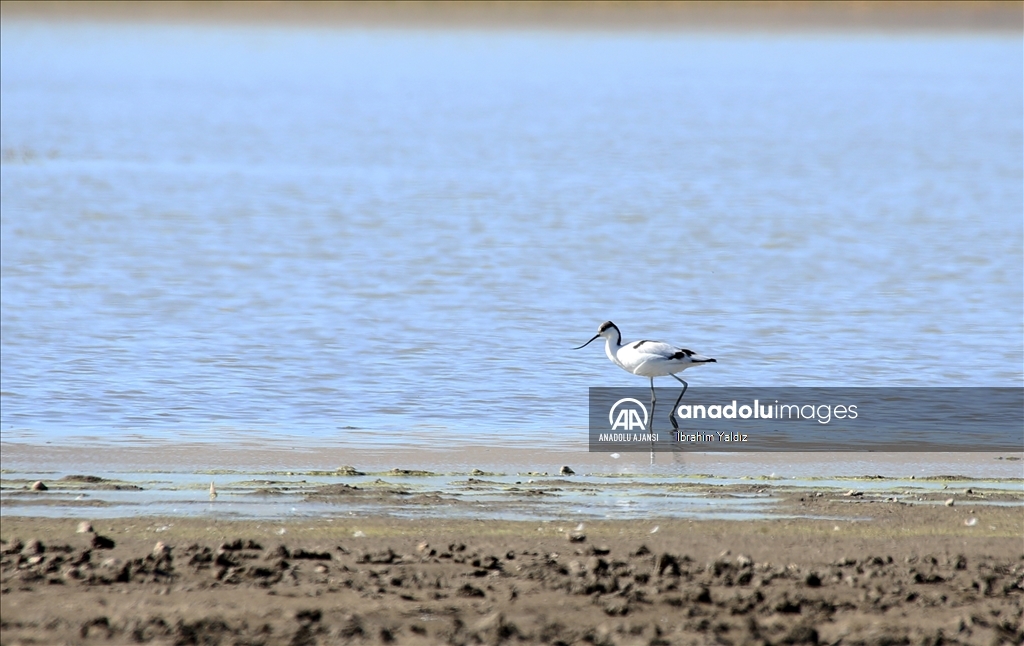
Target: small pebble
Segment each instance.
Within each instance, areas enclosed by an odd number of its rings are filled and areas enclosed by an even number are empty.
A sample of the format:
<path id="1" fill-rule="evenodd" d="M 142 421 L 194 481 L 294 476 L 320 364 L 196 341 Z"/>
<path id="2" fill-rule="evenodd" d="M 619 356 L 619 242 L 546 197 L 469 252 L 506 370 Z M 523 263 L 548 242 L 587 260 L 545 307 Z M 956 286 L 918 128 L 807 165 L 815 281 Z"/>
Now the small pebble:
<path id="1" fill-rule="evenodd" d="M 159 541 L 154 545 L 153 552 L 154 555 L 162 555 L 166 554 L 170 552 L 170 548 L 162 541 Z"/>
<path id="2" fill-rule="evenodd" d="M 26 543 L 21 551 L 22 554 L 27 555 L 35 555 L 42 554 L 45 550 L 45 548 L 41 542 L 35 538 Z"/>
<path id="3" fill-rule="evenodd" d="M 41 481 L 36 481 L 30 486 L 31 490 L 36 491 L 45 491 L 49 488 Z"/>
<path id="4" fill-rule="evenodd" d="M 575 474 L 575 472 L 568 466 L 566 465 L 561 467 L 560 471 L 560 475 L 566 476 L 570 476 Z"/>
<path id="5" fill-rule="evenodd" d="M 81 521 L 78 525 L 77 529 L 77 533 L 93 533 L 93 528 L 90 522 L 86 521 Z"/>
<path id="6" fill-rule="evenodd" d="M 950 507 L 954 506 L 954 499 L 950 498 L 945 501 L 945 506 Z"/>

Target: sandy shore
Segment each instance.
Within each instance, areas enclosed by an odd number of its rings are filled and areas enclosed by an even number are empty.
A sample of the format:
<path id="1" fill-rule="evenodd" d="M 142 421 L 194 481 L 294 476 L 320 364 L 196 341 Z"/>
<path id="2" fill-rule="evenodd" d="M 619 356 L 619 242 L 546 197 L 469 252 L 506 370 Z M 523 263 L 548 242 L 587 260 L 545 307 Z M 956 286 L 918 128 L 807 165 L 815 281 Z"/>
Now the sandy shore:
<path id="1" fill-rule="evenodd" d="M 565 464 L 580 472 L 609 473 L 712 473 L 716 475 L 736 475 L 841 476 L 883 475 L 887 477 L 934 476 L 942 474 L 990 478 L 1020 478 L 1024 454 L 963 452 L 955 453 L 808 452 L 804 453 L 710 453 L 706 452 L 658 453 L 652 470 L 648 452 L 616 454 L 589 452 L 585 442 L 560 446 L 467 445 L 458 437 L 431 441 L 420 437 L 406 444 L 333 446 L 296 441 L 254 442 L 232 437 L 219 442 L 154 442 L 149 445 L 32 444 L 16 442 L 0 442 L 5 471 L 79 473 L 85 471 L 119 472 L 177 470 L 196 471 L 277 469 L 294 470 L 333 470 L 342 465 L 353 465 L 363 471 L 389 470 L 396 467 L 447 472 L 477 470 L 510 472 L 525 471 L 556 472 Z"/>
<path id="2" fill-rule="evenodd" d="M 744 522 L 655 519 L 585 523 L 407 519 L 382 516 L 250 521 L 143 517 L 94 521 L 90 533 L 79 533 L 76 520 L 3 517 L 0 643 L 115 643 L 208 644 L 449 643 L 674 644 L 679 643 L 1020 644 L 1024 639 L 1024 509 L 1019 506 L 944 505 L 938 498 L 913 505 L 810 490 L 785 492 L 783 504 L 806 518 Z"/>
<path id="3" fill-rule="evenodd" d="M 117 20 L 173 22 L 203 22 L 384 28 L 501 28 L 633 30 L 771 30 L 970 31 L 1020 33 L 1024 8 L 1020 2 L 996 2 L 976 0 L 947 2 L 909 1 L 879 2 L 850 1 L 672 2 L 363 2 L 28 2 L 6 1 L 0 4 L 3 19 L 16 18 L 71 20 Z"/>

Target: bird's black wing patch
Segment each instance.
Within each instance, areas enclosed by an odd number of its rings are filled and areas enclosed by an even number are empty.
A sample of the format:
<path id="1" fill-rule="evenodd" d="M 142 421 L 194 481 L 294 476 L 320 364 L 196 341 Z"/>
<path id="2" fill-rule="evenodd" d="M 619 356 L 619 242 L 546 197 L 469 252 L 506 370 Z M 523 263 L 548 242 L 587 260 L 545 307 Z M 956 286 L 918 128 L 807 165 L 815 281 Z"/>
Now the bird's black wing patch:
<path id="1" fill-rule="evenodd" d="M 642 340 L 637 342 L 632 346 L 634 350 L 639 348 L 645 343 L 650 342 L 647 340 Z"/>

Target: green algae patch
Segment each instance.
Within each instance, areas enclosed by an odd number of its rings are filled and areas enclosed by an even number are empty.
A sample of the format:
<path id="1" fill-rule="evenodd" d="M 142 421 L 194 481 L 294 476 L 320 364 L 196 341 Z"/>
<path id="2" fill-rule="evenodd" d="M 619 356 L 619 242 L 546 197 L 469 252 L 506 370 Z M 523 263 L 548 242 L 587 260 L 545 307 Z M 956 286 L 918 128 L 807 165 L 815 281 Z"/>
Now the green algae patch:
<path id="1" fill-rule="evenodd" d="M 476 477 L 501 477 L 507 474 L 494 472 L 489 472 L 474 468 L 468 475 Z"/>
<path id="2" fill-rule="evenodd" d="M 384 475 L 404 477 L 435 477 L 441 475 L 430 471 L 420 470 L 411 470 L 394 468 L 379 475 Z"/>

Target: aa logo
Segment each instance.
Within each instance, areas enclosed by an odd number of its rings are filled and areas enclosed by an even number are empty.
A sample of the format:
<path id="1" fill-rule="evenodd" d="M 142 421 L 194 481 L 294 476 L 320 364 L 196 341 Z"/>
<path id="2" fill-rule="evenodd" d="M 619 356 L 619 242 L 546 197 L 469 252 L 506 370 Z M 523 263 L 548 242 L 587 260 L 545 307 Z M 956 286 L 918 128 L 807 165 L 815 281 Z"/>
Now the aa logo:
<path id="1" fill-rule="evenodd" d="M 609 412 L 609 422 L 612 431 L 619 430 L 629 431 L 638 430 L 646 430 L 648 421 L 648 413 L 645 405 L 635 398 L 622 398 L 613 404 Z"/>

